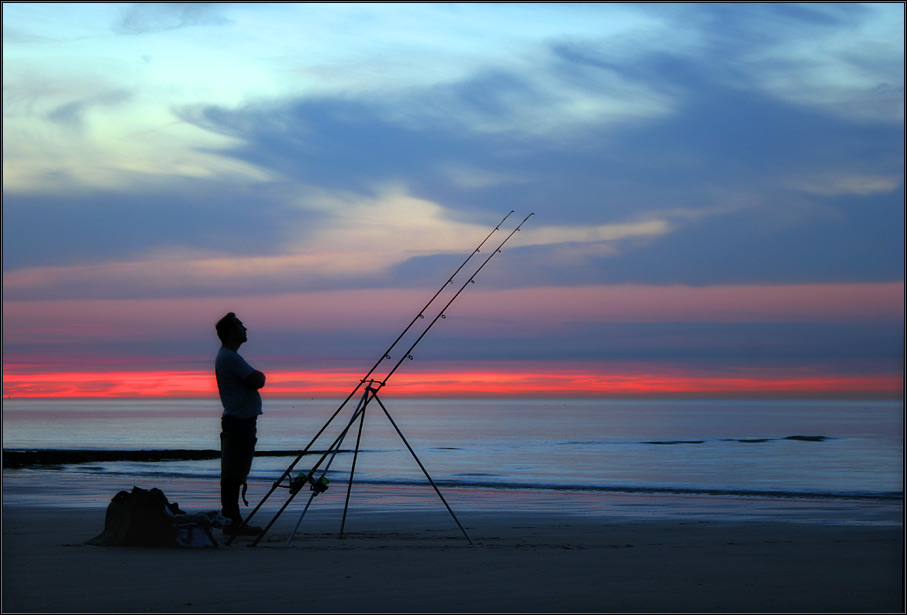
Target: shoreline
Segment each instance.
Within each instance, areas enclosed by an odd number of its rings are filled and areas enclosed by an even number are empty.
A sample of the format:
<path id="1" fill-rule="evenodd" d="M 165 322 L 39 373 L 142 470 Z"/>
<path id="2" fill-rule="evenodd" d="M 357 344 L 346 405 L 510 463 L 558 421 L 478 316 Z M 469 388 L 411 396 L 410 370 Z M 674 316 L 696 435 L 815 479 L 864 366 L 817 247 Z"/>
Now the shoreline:
<path id="1" fill-rule="evenodd" d="M 656 520 L 558 515 L 517 511 L 459 515 L 475 544 L 470 545 L 443 511 L 364 513 L 348 519 L 346 537 L 339 539 L 336 509 L 313 510 L 291 545 L 286 543 L 296 516 L 282 517 L 256 549 L 239 542 L 216 549 L 154 549 L 131 547 L 96 547 L 83 544 L 104 529 L 103 509 L 8 506 L 3 506 L 3 612 L 758 612 L 897 612 L 903 610 L 903 528 L 820 523 L 789 523 L 766 521 Z"/>
<path id="2" fill-rule="evenodd" d="M 813 524 L 817 523 L 897 527 L 903 527 L 903 498 L 836 498 L 822 496 L 776 497 L 771 494 L 719 494 L 700 492 L 565 490 L 527 487 L 505 488 L 470 485 L 447 485 L 439 481 L 441 492 L 457 515 L 493 515 L 517 511 L 524 514 L 607 519 L 611 522 L 650 520 L 693 522 L 701 520 L 736 522 L 762 521 L 776 523 Z M 135 486 L 161 489 L 171 502 L 176 502 L 186 512 L 199 513 L 220 509 L 217 471 L 210 475 L 186 476 L 171 475 L 153 470 L 135 474 L 131 467 L 122 472 L 113 472 L 87 464 L 81 469 L 40 467 L 3 470 L 3 508 L 44 508 L 66 510 L 90 509 L 103 512 L 117 492 L 130 490 Z M 445 508 L 426 480 L 418 484 L 374 483 L 359 481 L 354 484 L 349 505 L 350 515 L 433 513 Z M 312 510 L 343 511 L 348 486 L 345 480 L 334 481 L 329 490 L 314 501 Z M 249 480 L 247 513 L 270 491 L 273 478 L 265 479 Z M 290 494 L 284 489 L 277 489 L 259 513 L 262 517 L 276 511 Z M 302 510 L 310 494 L 306 490 L 287 508 L 287 515 L 294 517 Z"/>
<path id="3" fill-rule="evenodd" d="M 3 468 L 16 469 L 38 466 L 53 466 L 88 463 L 125 461 L 140 462 L 158 462 L 220 459 L 221 450 L 206 449 L 202 450 L 190 449 L 143 449 L 139 450 L 111 449 L 51 449 L 29 448 L 12 448 L 3 450 Z M 300 451 L 280 450 L 262 450 L 255 453 L 255 457 L 293 457 L 300 455 Z M 304 455 L 318 455 L 326 453 L 321 450 L 309 450 Z M 348 453 L 353 451 L 340 449 L 337 453 Z"/>
<path id="4" fill-rule="evenodd" d="M 74 481 L 90 476 L 92 481 L 105 481 L 104 473 L 92 464 L 118 463 L 149 464 L 146 470 L 140 472 L 135 465 L 124 471 L 108 470 L 106 479 L 120 480 L 124 475 L 135 473 L 135 481 L 144 481 L 153 476 L 155 480 L 198 482 L 214 477 L 218 467 L 210 465 L 205 472 L 187 472 L 184 466 L 179 473 L 167 474 L 166 463 L 193 462 L 213 462 L 220 459 L 221 451 L 212 449 L 36 449 L 12 448 L 3 450 L 3 478 L 16 484 L 16 472 L 65 472 L 67 480 Z M 704 486 L 700 487 L 680 486 L 617 484 L 612 485 L 497 481 L 472 477 L 464 480 L 437 479 L 434 483 L 445 489 L 468 489 L 504 492 L 544 492 L 567 498 L 571 495 L 636 496 L 748 498 L 790 501 L 866 502 L 887 505 L 904 503 L 904 491 L 838 491 L 762 489 Z M 424 478 L 388 480 L 364 479 L 360 477 L 356 483 L 377 488 L 397 488 L 416 487 L 425 484 Z M 301 455 L 299 451 L 279 450 L 256 451 L 256 458 L 294 458 Z M 280 469 L 264 480 L 262 475 L 266 470 L 256 468 L 258 475 L 250 475 L 249 483 L 265 483 L 280 475 Z M 320 456 L 324 451 L 311 450 L 303 455 Z M 353 453 L 346 449 L 337 453 Z"/>

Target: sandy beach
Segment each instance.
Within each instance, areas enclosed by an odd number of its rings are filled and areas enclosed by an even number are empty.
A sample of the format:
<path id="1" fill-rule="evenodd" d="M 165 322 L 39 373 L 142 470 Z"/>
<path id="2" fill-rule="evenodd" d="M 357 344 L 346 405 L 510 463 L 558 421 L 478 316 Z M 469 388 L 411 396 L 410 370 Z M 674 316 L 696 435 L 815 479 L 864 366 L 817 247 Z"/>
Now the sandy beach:
<path id="1" fill-rule="evenodd" d="M 288 546 L 285 542 L 296 519 L 281 519 L 258 547 L 250 548 L 246 538 L 216 549 L 166 549 L 88 546 L 83 543 L 103 530 L 104 510 L 3 506 L 3 612 L 751 612 L 903 612 L 903 540 L 901 528 L 888 526 L 688 520 L 633 520 L 561 515 L 469 514 L 460 518 L 475 543 L 470 545 L 445 513 L 380 513 L 348 523 L 346 537 L 338 538 L 338 517 L 329 511 L 307 517 L 298 537 Z"/>

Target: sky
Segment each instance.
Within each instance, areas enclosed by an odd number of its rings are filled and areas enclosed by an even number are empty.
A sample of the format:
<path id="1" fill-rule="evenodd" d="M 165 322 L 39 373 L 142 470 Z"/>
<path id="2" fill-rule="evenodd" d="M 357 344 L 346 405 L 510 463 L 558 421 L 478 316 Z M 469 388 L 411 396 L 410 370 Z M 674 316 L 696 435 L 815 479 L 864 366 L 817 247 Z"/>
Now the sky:
<path id="1" fill-rule="evenodd" d="M 462 287 L 440 320 L 427 311 L 374 374 L 380 379 L 427 324 L 431 328 L 385 386 L 401 395 L 811 395 L 903 397 L 904 374 L 904 6 L 900 3 L 467 3 L 3 3 L 3 396 L 202 396 L 214 393 L 215 321 L 233 310 L 250 330 L 241 354 L 268 376 L 267 395 L 338 396 L 354 387 L 439 288 L 434 314 Z M 510 211 L 514 211 L 449 285 L 450 276 Z M 531 213 L 498 253 L 494 249 Z"/>

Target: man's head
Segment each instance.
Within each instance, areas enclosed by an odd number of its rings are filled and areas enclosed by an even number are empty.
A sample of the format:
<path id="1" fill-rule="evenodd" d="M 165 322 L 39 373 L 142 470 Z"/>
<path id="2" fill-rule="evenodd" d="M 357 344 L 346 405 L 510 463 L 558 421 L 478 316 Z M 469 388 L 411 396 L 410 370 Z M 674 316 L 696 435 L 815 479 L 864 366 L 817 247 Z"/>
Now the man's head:
<path id="1" fill-rule="evenodd" d="M 235 313 L 230 312 L 218 321 L 216 325 L 216 330 L 218 337 L 224 346 L 237 348 L 243 343 L 247 341 L 246 329 L 242 322 L 236 317 Z"/>

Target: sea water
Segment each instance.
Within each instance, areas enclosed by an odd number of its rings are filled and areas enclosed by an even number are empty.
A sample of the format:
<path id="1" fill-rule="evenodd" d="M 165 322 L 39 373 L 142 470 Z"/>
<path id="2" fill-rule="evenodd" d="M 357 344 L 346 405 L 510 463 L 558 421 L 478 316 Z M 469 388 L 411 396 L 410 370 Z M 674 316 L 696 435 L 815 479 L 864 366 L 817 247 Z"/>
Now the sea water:
<path id="1" fill-rule="evenodd" d="M 293 474 L 318 464 L 333 488 L 318 498 L 319 505 L 342 507 L 355 460 L 351 492 L 352 506 L 373 511 L 442 505 L 428 478 L 460 509 L 645 515 L 666 514 L 819 516 L 828 520 L 878 522 L 900 518 L 903 495 L 903 404 L 901 400 L 541 399 L 415 399 L 386 397 L 365 406 L 364 420 L 350 422 L 358 405 L 355 398 L 341 408 L 335 400 L 268 399 L 258 427 L 258 451 L 289 451 L 285 456 L 257 456 L 249 479 L 252 504 L 295 462 Z M 3 449 L 218 450 L 220 408 L 215 400 L 4 399 L 3 404 Z M 141 462 L 116 461 L 4 470 L 4 503 L 105 506 L 113 494 L 134 485 L 166 487 L 168 495 L 177 494 L 184 506 L 217 508 L 219 460 Z M 296 452 L 329 450 L 349 425 L 334 457 Z M 274 499 L 284 498 L 289 491 L 279 490 Z"/>

